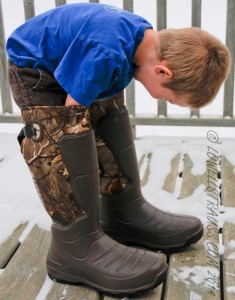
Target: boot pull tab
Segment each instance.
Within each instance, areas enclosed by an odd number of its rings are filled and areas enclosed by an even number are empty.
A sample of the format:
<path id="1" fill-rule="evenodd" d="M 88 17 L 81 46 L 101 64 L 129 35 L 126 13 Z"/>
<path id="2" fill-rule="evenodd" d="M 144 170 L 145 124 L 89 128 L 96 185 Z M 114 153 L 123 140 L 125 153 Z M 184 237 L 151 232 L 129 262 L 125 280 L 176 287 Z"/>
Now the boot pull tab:
<path id="1" fill-rule="evenodd" d="M 17 139 L 20 145 L 21 145 L 23 140 L 25 137 L 29 137 L 36 136 L 36 128 L 29 126 L 24 126 L 21 130 L 17 137 Z"/>

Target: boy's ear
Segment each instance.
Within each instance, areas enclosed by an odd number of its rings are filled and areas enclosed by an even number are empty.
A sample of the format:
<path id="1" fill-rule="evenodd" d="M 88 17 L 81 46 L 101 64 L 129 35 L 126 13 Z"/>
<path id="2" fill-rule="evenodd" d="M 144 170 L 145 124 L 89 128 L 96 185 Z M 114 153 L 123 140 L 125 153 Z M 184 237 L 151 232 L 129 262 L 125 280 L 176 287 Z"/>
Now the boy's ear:
<path id="1" fill-rule="evenodd" d="M 168 67 L 161 65 L 157 65 L 154 67 L 154 71 L 156 75 L 163 75 L 167 77 L 168 79 L 173 78 L 173 73 Z"/>

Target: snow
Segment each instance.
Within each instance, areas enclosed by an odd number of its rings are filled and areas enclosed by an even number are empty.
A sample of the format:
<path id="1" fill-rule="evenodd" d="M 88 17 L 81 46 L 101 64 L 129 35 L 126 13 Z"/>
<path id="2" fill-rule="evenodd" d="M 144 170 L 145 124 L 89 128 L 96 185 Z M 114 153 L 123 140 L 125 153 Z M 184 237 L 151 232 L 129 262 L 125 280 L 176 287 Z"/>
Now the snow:
<path id="1" fill-rule="evenodd" d="M 230 240 L 229 245 L 228 243 L 228 247 L 233 249 L 234 248 L 235 250 L 235 240 Z"/>
<path id="2" fill-rule="evenodd" d="M 227 291 L 230 293 L 234 293 L 235 295 L 235 286 L 229 286 L 228 288 L 227 286 Z"/>
<path id="3" fill-rule="evenodd" d="M 184 266 L 177 269 L 172 269 L 171 272 L 172 275 L 174 280 L 182 282 L 188 286 L 189 286 L 191 282 L 192 282 L 197 285 L 204 285 L 205 287 L 209 287 L 207 280 L 208 278 L 208 272 L 212 273 L 210 274 L 215 274 L 215 278 L 218 278 L 219 274 L 219 272 L 216 268 L 205 266 L 196 266 L 192 267 Z M 218 289 L 218 287 L 215 288 Z"/>
<path id="4" fill-rule="evenodd" d="M 218 251 L 219 249 L 218 253 L 219 255 L 223 255 L 224 254 L 225 246 L 220 244 L 219 247 Z"/>
<path id="5" fill-rule="evenodd" d="M 190 291 L 190 299 L 188 300 L 202 300 L 202 297 L 198 294 L 192 291 Z"/>
<path id="6" fill-rule="evenodd" d="M 46 278 L 40 291 L 35 299 L 35 300 L 39 300 L 46 299 L 47 296 L 49 292 L 53 285 L 53 282 L 47 275 Z"/>
<path id="7" fill-rule="evenodd" d="M 0 208 L 0 226 L 1 230 L 0 235 L 0 243 L 4 241 L 19 224 L 29 222 L 29 224 L 26 228 L 26 232 L 36 223 L 43 228 L 49 230 L 49 220 L 42 207 L 41 202 L 40 202 L 30 175 L 29 171 L 22 158 L 19 150 L 19 146 L 17 143 L 16 134 L 0 133 L 0 189 L 1 193 Z"/>
<path id="8" fill-rule="evenodd" d="M 228 249 L 235 249 L 235 240 L 230 240 L 227 246 Z M 235 260 L 235 251 L 231 253 L 228 257 L 228 259 L 233 260 Z M 235 274 L 230 274 L 231 276 L 235 276 Z"/>
<path id="9" fill-rule="evenodd" d="M 228 259 L 233 259 L 234 261 L 235 257 L 235 252 L 232 252 L 228 257 Z"/>

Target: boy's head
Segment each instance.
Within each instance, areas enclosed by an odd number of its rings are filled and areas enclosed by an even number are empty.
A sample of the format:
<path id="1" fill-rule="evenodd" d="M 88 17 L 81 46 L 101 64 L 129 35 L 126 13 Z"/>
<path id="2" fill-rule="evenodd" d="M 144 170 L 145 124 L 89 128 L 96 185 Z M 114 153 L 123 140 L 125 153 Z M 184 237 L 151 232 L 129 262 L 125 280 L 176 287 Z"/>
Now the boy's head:
<path id="1" fill-rule="evenodd" d="M 193 28 L 177 29 L 167 29 L 158 32 L 160 41 L 160 46 L 157 53 L 159 61 L 165 61 L 173 76 L 163 83 L 163 87 L 170 89 L 176 95 L 181 98 L 192 108 L 200 108 L 211 102 L 217 93 L 221 85 L 226 78 L 230 68 L 230 63 L 231 59 L 229 50 L 218 39 L 199 28 Z"/>

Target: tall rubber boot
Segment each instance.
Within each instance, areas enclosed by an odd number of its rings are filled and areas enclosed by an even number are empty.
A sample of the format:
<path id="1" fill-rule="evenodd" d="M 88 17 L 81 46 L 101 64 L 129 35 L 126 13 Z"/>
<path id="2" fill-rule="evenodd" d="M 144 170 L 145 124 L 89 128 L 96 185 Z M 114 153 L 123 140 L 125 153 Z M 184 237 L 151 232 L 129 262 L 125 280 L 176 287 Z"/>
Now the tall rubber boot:
<path id="1" fill-rule="evenodd" d="M 116 240 L 123 243 L 132 243 L 142 245 L 154 249 L 175 251 L 198 241 L 203 236 L 203 226 L 201 222 L 198 218 L 189 216 L 170 213 L 157 209 L 145 200 L 141 191 L 137 159 L 132 134 L 128 113 L 126 109 L 116 109 L 101 119 L 97 125 L 96 132 L 97 138 L 104 142 L 99 144 L 97 148 L 101 175 L 101 201 L 100 205 L 101 209 L 100 218 L 101 225 L 104 231 L 110 236 Z"/>
<path id="2" fill-rule="evenodd" d="M 154 288 L 162 282 L 166 276 L 167 266 L 162 256 L 151 252 L 124 246 L 104 234 L 99 225 L 99 180 L 96 147 L 94 133 L 89 127 L 89 116 L 84 109 L 73 107 L 34 107 L 29 110 L 23 111 L 23 118 L 26 124 L 24 131 L 25 137 L 22 142 L 22 152 L 33 176 L 35 184 L 44 205 L 53 221 L 51 229 L 51 244 L 47 259 L 47 268 L 49 276 L 54 280 L 65 283 L 74 284 L 82 283 L 107 293 L 124 296 Z"/>

